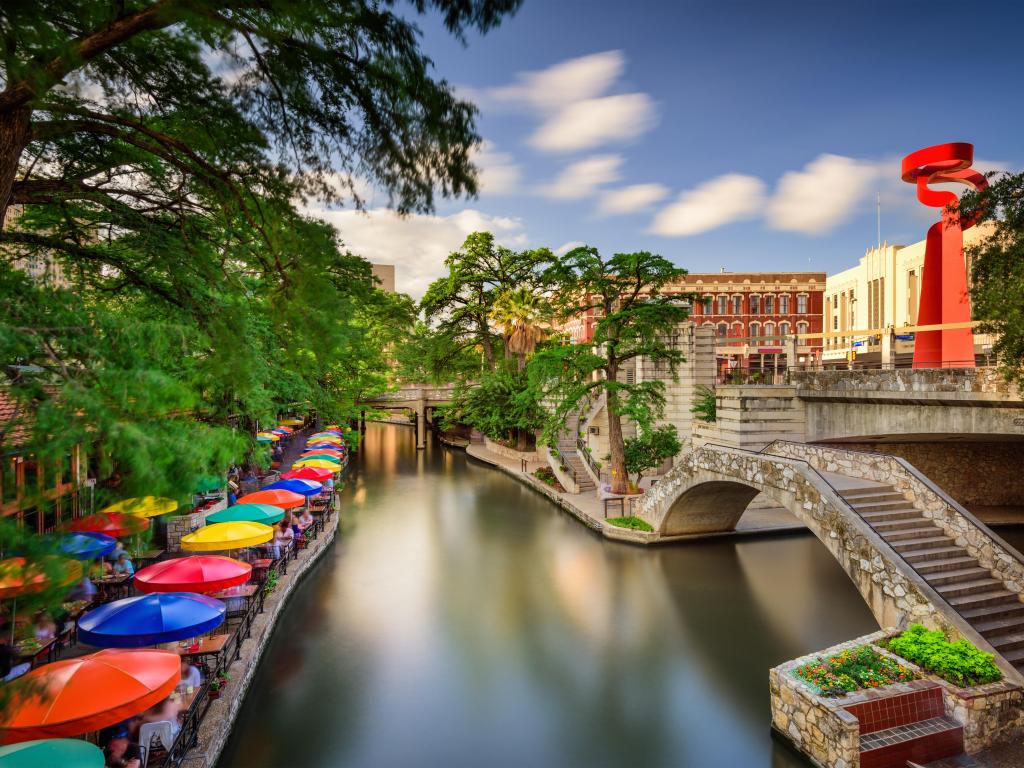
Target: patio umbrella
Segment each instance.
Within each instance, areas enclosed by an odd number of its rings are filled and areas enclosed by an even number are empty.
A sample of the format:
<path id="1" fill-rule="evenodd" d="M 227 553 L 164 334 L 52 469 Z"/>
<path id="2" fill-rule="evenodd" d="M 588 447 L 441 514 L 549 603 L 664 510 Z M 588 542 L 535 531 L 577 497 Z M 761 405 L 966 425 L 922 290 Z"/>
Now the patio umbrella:
<path id="1" fill-rule="evenodd" d="M 276 428 L 270 431 L 271 434 L 276 434 L 282 437 L 288 436 L 290 433 L 284 429 L 278 428 Z"/>
<path id="2" fill-rule="evenodd" d="M 169 696 L 180 681 L 180 657 L 175 652 L 159 650 L 104 650 L 86 656 L 59 661 L 36 668 L 19 679 L 12 691 L 12 701 L 0 714 L 0 742 L 9 743 L 51 737 L 75 736 L 99 730 L 142 712 Z"/>
<path id="3" fill-rule="evenodd" d="M 302 468 L 290 470 L 281 474 L 282 479 L 304 479 L 322 482 L 334 475 L 332 470 L 309 467 L 302 467 Z"/>
<path id="4" fill-rule="evenodd" d="M 293 464 L 294 468 L 298 469 L 306 467 L 311 467 L 321 469 L 329 469 L 333 473 L 340 472 L 342 468 L 339 464 L 321 459 L 304 459 Z"/>
<path id="5" fill-rule="evenodd" d="M 105 755 L 99 747 L 81 739 L 44 739 L 18 743 L 0 748 L 0 768 L 38 768 L 42 766 L 61 766 L 61 768 L 105 768 Z"/>
<path id="6" fill-rule="evenodd" d="M 197 481 L 194 490 L 197 493 L 207 493 L 218 490 L 226 485 L 226 480 L 222 477 L 210 475 L 203 475 Z"/>
<path id="7" fill-rule="evenodd" d="M 23 557 L 14 557 L 0 560 L 0 599 L 12 599 L 11 636 L 11 644 L 14 644 L 17 610 L 17 600 L 19 596 L 38 593 L 50 587 L 63 587 L 81 579 L 83 570 L 80 562 L 52 555 L 43 555 L 31 561 Z"/>
<path id="8" fill-rule="evenodd" d="M 323 488 L 322 483 L 310 480 L 296 479 L 284 479 L 267 486 L 263 490 L 285 490 L 305 496 L 317 495 L 321 493 Z"/>
<path id="9" fill-rule="evenodd" d="M 139 570 L 134 576 L 135 588 L 144 593 L 165 592 L 193 592 L 206 593 L 215 592 L 247 582 L 251 575 L 252 565 L 231 558 L 219 555 L 199 555 L 188 557 L 182 557 L 160 562 Z"/>
<path id="10" fill-rule="evenodd" d="M 102 533 L 115 538 L 137 534 L 149 528 L 150 524 L 149 520 L 144 517 L 113 512 L 102 512 L 72 520 L 67 526 L 67 529 L 72 531 Z"/>
<path id="11" fill-rule="evenodd" d="M 284 512 L 281 508 L 268 504 L 247 504 L 238 504 L 208 515 L 206 519 L 208 523 L 219 523 L 241 521 L 249 521 L 272 525 L 283 520 Z"/>
<path id="12" fill-rule="evenodd" d="M 279 430 L 289 434 L 293 433 L 294 431 L 291 427 L 283 424 L 276 426 L 275 431 Z"/>
<path id="13" fill-rule="evenodd" d="M 307 446 L 304 453 L 313 453 L 324 452 L 339 457 L 339 458 L 345 456 L 345 451 L 338 447 L 331 444 L 319 444 L 315 445 Z"/>
<path id="14" fill-rule="evenodd" d="M 268 542 L 273 538 L 273 530 L 270 526 L 253 522 L 229 522 L 207 525 L 181 538 L 181 548 L 188 551 L 218 551 L 240 549 Z"/>
<path id="15" fill-rule="evenodd" d="M 59 548 L 62 554 L 77 560 L 88 561 L 104 557 L 112 552 L 116 545 L 116 539 L 105 534 L 85 532 L 75 532 L 62 535 L 59 539 Z"/>
<path id="16" fill-rule="evenodd" d="M 281 421 L 281 425 L 294 426 L 300 426 L 304 423 L 302 419 L 296 418 L 286 418 Z"/>
<path id="17" fill-rule="evenodd" d="M 106 648 L 136 648 L 171 642 L 204 634 L 223 623 L 226 609 L 225 603 L 207 596 L 188 592 L 159 592 L 110 602 L 88 612 L 78 620 L 78 641 L 92 646 Z"/>
<path id="18" fill-rule="evenodd" d="M 263 443 L 267 443 L 272 442 L 278 436 L 271 436 L 267 435 L 257 434 L 255 438 L 256 442 Z"/>
<path id="19" fill-rule="evenodd" d="M 341 437 L 333 434 L 327 434 L 321 433 L 312 436 L 307 439 L 307 443 L 326 442 L 340 444 L 344 442 Z"/>
<path id="20" fill-rule="evenodd" d="M 260 437 L 268 438 L 272 441 L 277 441 L 281 439 L 280 435 L 272 432 L 266 431 L 268 432 L 261 432 L 256 435 L 257 439 L 262 438 Z"/>
<path id="21" fill-rule="evenodd" d="M 289 509 L 303 505 L 305 500 L 303 496 L 287 490 L 275 489 L 269 490 L 265 489 L 252 493 L 248 494 L 238 499 L 238 504 L 268 504 L 285 509 Z"/>
<path id="22" fill-rule="evenodd" d="M 300 456 L 300 460 L 321 459 L 339 464 L 342 464 L 343 458 L 329 453 L 317 452 L 310 452 L 312 453 L 307 453 Z"/>
<path id="23" fill-rule="evenodd" d="M 104 508 L 100 513 L 120 513 L 149 518 L 163 515 L 175 511 L 179 506 L 177 501 L 168 498 L 149 496 L 126 499 Z"/>

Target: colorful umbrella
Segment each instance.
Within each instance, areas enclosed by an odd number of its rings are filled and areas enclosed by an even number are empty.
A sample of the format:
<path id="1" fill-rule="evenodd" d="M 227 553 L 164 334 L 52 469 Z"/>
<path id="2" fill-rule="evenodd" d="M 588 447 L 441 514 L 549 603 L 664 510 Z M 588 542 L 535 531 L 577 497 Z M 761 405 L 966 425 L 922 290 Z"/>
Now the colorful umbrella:
<path id="1" fill-rule="evenodd" d="M 14 557 L 0 560 L 0 599 L 15 598 L 24 595 L 42 592 L 48 587 L 67 586 L 82 578 L 83 570 L 79 562 L 52 555 L 43 555 L 31 561 L 23 557 Z"/>
<path id="2" fill-rule="evenodd" d="M 316 452 L 306 454 L 303 454 L 300 458 L 301 461 L 316 459 L 320 459 L 333 462 L 340 465 L 343 461 L 343 458 L 328 453 Z"/>
<path id="3" fill-rule="evenodd" d="M 193 592 L 206 593 L 215 592 L 247 582 L 251 575 L 252 565 L 228 557 L 217 555 L 199 555 L 195 556 L 177 558 L 156 563 L 136 572 L 134 579 L 136 589 L 144 593 L 165 592 Z"/>
<path id="4" fill-rule="evenodd" d="M 281 425 L 296 426 L 300 426 L 304 423 L 302 419 L 296 418 L 286 418 L 281 421 Z"/>
<path id="5" fill-rule="evenodd" d="M 255 438 L 256 442 L 261 443 L 267 443 L 272 442 L 278 436 L 271 436 L 259 434 Z"/>
<path id="6" fill-rule="evenodd" d="M 268 438 L 272 441 L 277 441 L 281 439 L 281 435 L 271 432 L 261 432 L 256 435 L 257 439 L 262 438 Z"/>
<path id="7" fill-rule="evenodd" d="M 117 538 L 137 534 L 149 528 L 150 524 L 148 519 L 140 516 L 101 512 L 75 519 L 68 524 L 67 528 L 72 531 L 101 533 Z"/>
<path id="8" fill-rule="evenodd" d="M 116 545 L 116 539 L 105 534 L 85 532 L 63 534 L 59 540 L 59 548 L 62 554 L 77 560 L 88 561 L 104 557 L 112 552 Z"/>
<path id="9" fill-rule="evenodd" d="M 291 427 L 283 424 L 282 424 L 275 428 L 275 431 L 279 430 L 289 434 L 293 433 L 295 431 Z"/>
<path id="10" fill-rule="evenodd" d="M 278 489 L 266 490 L 267 489 L 248 494 L 238 499 L 238 504 L 267 504 L 286 509 L 302 506 L 305 501 L 304 497 L 298 494 L 285 490 Z"/>
<path id="11" fill-rule="evenodd" d="M 160 516 L 174 511 L 179 507 L 178 502 L 172 499 L 160 497 L 144 496 L 146 497 L 126 499 L 104 508 L 101 513 L 129 514 L 146 518 Z"/>
<path id="12" fill-rule="evenodd" d="M 182 537 L 181 542 L 182 549 L 189 551 L 218 551 L 239 549 L 268 542 L 273 538 L 273 529 L 269 526 L 259 523 L 247 522 L 231 522 L 208 525 Z"/>
<path id="13" fill-rule="evenodd" d="M 157 592 L 110 602 L 86 613 L 78 621 L 78 641 L 92 646 L 106 648 L 138 648 L 202 635 L 223 623 L 226 610 L 225 603 L 208 596 L 186 592 Z"/>
<path id="14" fill-rule="evenodd" d="M 95 745 L 80 739 L 46 739 L 23 742 L 0 748 L 0 768 L 38 768 L 42 766 L 61 766 L 61 768 L 104 768 L 105 756 L 102 750 Z"/>
<path id="15" fill-rule="evenodd" d="M 321 469 L 328 469 L 334 472 L 340 472 L 342 468 L 339 464 L 321 459 L 304 459 L 294 463 L 293 467 L 297 469 L 307 467 L 311 467 Z"/>
<path id="16" fill-rule="evenodd" d="M 344 442 L 343 437 L 329 433 L 318 433 L 307 439 L 307 443 L 322 442 L 328 442 L 340 444 Z"/>
<path id="17" fill-rule="evenodd" d="M 345 451 L 330 444 L 320 444 L 322 445 L 307 446 L 304 453 L 317 453 L 321 452 L 333 455 L 339 458 L 345 456 Z"/>
<path id="18" fill-rule="evenodd" d="M 304 479 L 322 482 L 334 475 L 332 470 L 309 467 L 302 467 L 304 468 L 295 469 L 282 473 L 281 476 L 284 479 Z"/>
<path id="19" fill-rule="evenodd" d="M 206 517 L 207 523 L 218 523 L 242 521 L 249 521 L 272 525 L 283 520 L 284 512 L 281 508 L 268 504 L 256 504 L 246 503 L 235 505 L 211 514 Z"/>
<path id="20" fill-rule="evenodd" d="M 273 434 L 277 434 L 281 437 L 286 437 L 290 433 L 283 429 L 279 428 L 274 429 L 269 431 Z"/>
<path id="21" fill-rule="evenodd" d="M 180 681 L 180 657 L 175 652 L 159 650 L 103 650 L 93 654 L 43 665 L 27 673 L 12 687 L 12 701 L 0 713 L 0 740 L 7 743 L 50 737 L 75 736 L 99 730 L 138 714 L 168 697 Z"/>
<path id="22" fill-rule="evenodd" d="M 322 483 L 310 480 L 296 479 L 284 479 L 267 486 L 263 490 L 285 490 L 305 496 L 317 495 L 321 493 L 323 488 Z"/>

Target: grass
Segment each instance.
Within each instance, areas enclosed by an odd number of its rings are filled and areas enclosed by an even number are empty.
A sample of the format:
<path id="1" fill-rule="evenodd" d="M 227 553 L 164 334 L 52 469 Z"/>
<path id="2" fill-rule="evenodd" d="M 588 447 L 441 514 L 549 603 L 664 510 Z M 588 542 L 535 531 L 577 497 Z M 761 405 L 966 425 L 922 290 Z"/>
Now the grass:
<path id="1" fill-rule="evenodd" d="M 634 516 L 609 518 L 605 521 L 617 527 L 648 532 L 653 532 L 653 527 L 643 519 Z"/>

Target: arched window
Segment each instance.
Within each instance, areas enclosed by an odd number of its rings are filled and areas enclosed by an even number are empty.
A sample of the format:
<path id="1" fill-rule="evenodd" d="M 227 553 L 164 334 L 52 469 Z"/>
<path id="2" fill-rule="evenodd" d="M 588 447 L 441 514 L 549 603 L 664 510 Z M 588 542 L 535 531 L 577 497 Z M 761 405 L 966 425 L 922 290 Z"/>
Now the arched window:
<path id="1" fill-rule="evenodd" d="M 719 323 L 717 327 L 717 336 L 720 338 L 725 338 L 727 335 L 728 327 L 726 323 Z"/>
<path id="2" fill-rule="evenodd" d="M 781 322 L 779 325 L 779 334 L 783 337 L 787 337 L 790 333 L 790 324 L 787 322 Z"/>
<path id="3" fill-rule="evenodd" d="M 797 322 L 796 329 L 797 334 L 805 334 L 809 332 L 809 323 L 800 321 L 802 322 Z"/>
<path id="4" fill-rule="evenodd" d="M 755 315 L 760 314 L 760 305 L 761 297 L 758 295 L 750 295 L 749 300 L 749 314 Z"/>
<path id="5" fill-rule="evenodd" d="M 748 335 L 751 337 L 758 337 L 760 334 L 760 324 L 757 322 L 753 322 L 749 324 L 749 330 Z"/>
<path id="6" fill-rule="evenodd" d="M 701 299 L 702 315 L 708 315 L 712 314 L 713 297 L 709 296 L 703 296 Z"/>
<path id="7" fill-rule="evenodd" d="M 764 336 L 769 337 L 775 337 L 775 327 L 774 323 L 770 322 L 766 322 L 764 326 L 763 332 Z"/>

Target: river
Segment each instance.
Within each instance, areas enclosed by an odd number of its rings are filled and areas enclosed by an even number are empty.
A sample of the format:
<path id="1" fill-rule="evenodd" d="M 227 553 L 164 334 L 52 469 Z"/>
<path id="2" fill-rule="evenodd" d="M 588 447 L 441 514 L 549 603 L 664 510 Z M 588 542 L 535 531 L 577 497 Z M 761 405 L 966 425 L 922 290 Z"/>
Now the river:
<path id="1" fill-rule="evenodd" d="M 783 661 L 877 629 L 873 617 L 840 567 L 812 535 L 716 541 L 648 549 L 607 542 L 513 479 L 437 443 L 417 453 L 408 427 L 371 424 L 342 496 L 342 526 L 337 541 L 294 594 L 281 617 L 220 763 L 221 768 L 461 766 L 683 766 L 687 768 L 801 768 L 808 764 L 771 734 L 767 669 Z"/>

